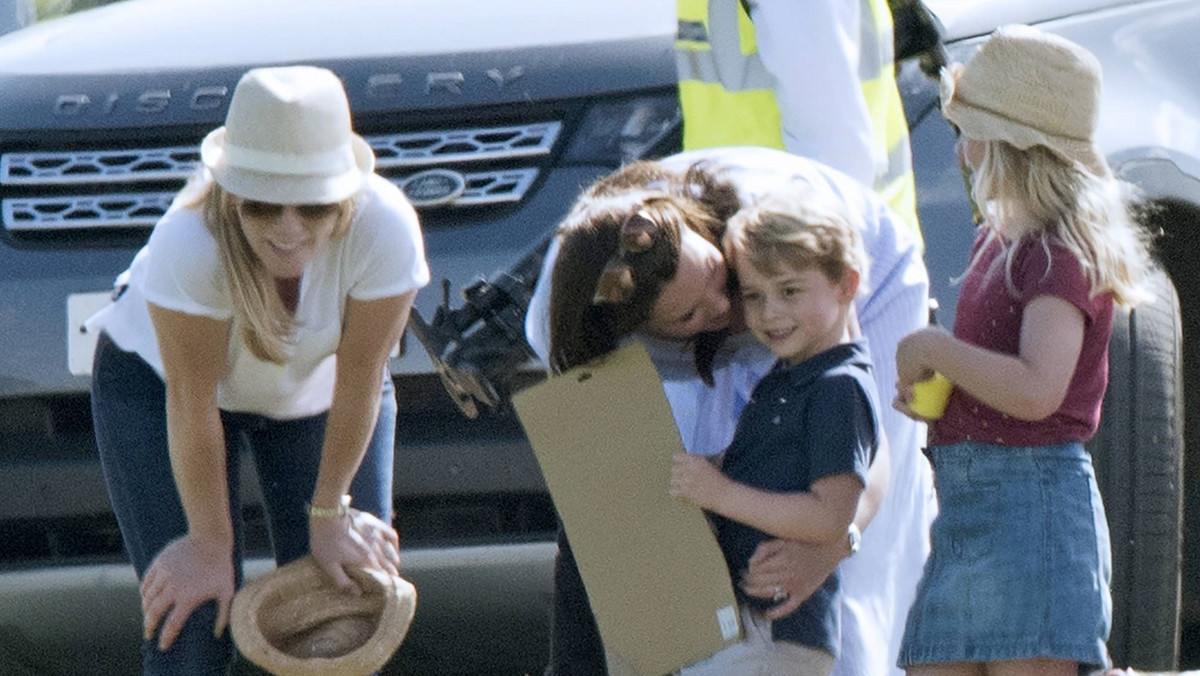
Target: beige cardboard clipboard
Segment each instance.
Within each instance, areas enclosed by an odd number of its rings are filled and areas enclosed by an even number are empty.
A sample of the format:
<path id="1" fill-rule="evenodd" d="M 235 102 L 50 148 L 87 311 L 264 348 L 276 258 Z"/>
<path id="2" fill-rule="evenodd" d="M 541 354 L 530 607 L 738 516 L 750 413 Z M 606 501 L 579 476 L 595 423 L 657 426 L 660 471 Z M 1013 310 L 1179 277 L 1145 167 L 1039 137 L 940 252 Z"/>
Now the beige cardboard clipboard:
<path id="1" fill-rule="evenodd" d="M 514 395 L 512 401 L 536 456 L 569 539 L 611 664 L 615 661 L 643 676 L 666 674 L 707 657 L 741 637 L 736 601 L 725 560 L 700 509 L 668 495 L 671 455 L 683 447 L 656 371 L 643 346 L 633 343 L 588 366 L 577 368 Z"/>

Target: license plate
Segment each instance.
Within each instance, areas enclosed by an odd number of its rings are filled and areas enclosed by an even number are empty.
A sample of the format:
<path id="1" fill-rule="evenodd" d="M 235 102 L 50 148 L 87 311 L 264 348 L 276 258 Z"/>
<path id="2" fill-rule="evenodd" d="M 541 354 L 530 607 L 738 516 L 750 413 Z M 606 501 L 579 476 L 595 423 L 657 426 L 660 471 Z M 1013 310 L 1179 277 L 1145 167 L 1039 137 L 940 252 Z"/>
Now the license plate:
<path id="1" fill-rule="evenodd" d="M 99 332 L 88 332 L 83 323 L 96 312 L 112 302 L 112 291 L 71 294 L 67 299 L 67 325 L 68 367 L 72 375 L 90 375 L 92 367 L 93 355 Z"/>

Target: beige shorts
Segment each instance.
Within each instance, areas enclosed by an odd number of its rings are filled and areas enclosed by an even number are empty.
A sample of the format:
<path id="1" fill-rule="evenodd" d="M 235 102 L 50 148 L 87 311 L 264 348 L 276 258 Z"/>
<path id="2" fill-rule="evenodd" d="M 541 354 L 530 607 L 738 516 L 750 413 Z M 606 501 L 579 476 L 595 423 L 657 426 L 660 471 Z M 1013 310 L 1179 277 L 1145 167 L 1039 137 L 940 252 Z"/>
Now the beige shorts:
<path id="1" fill-rule="evenodd" d="M 741 612 L 745 636 L 743 640 L 720 651 L 708 658 L 680 670 L 679 676 L 829 676 L 835 663 L 833 657 L 825 652 L 786 641 L 777 642 L 772 639 L 771 622 L 743 606 Z"/>

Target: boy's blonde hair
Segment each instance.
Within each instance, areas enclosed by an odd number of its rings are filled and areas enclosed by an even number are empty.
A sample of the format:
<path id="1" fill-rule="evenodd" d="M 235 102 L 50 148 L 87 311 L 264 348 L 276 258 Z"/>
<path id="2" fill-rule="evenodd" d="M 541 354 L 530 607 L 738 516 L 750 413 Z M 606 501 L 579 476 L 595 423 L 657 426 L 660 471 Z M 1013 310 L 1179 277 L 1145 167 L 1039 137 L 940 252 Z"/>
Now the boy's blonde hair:
<path id="1" fill-rule="evenodd" d="M 766 274 L 777 274 L 785 269 L 817 268 L 832 282 L 839 282 L 850 269 L 859 273 L 859 293 L 867 287 L 868 261 L 861 234 L 860 218 L 827 196 L 814 190 L 798 187 L 761 200 L 730 218 L 723 242 L 726 255 L 730 262 L 742 260 Z"/>
<path id="2" fill-rule="evenodd" d="M 1056 238 L 1078 259 L 1091 285 L 1092 296 L 1111 291 L 1117 305 L 1130 306 L 1152 299 L 1144 284 L 1152 264 L 1149 233 L 1138 223 L 1138 198 L 1134 187 L 1109 175 L 1100 176 L 1042 146 L 1021 150 L 1003 141 L 985 141 L 981 163 L 972 175 L 972 196 L 986 215 L 985 222 L 989 238 L 1002 236 L 1006 251 L 1005 268 L 1008 287 L 1013 294 L 1012 271 L 1014 253 L 1023 241 L 1041 241 L 1042 247 L 1048 247 L 1047 236 Z"/>
<path id="3" fill-rule="evenodd" d="M 184 190 L 182 197 L 184 205 L 200 210 L 202 220 L 217 242 L 219 259 L 231 297 L 234 321 L 240 328 L 241 338 L 255 357 L 276 364 L 283 364 L 288 356 L 298 324 L 290 311 L 284 306 L 272 277 L 252 249 L 243 231 L 233 195 L 205 175 L 197 176 Z M 353 216 L 353 197 L 339 203 L 339 212 L 330 239 L 334 240 L 346 234 Z"/>

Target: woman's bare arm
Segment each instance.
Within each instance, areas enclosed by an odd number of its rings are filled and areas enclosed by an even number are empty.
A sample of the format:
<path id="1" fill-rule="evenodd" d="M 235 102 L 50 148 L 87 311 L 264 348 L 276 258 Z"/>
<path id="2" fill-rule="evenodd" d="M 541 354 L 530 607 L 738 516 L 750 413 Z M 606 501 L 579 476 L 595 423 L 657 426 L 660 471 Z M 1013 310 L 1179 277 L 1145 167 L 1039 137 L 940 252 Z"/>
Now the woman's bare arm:
<path id="1" fill-rule="evenodd" d="M 337 373 L 331 409 L 328 416 L 319 472 L 312 500 L 312 506 L 324 509 L 336 509 L 342 495 L 347 494 L 377 420 L 382 382 L 389 354 L 402 335 L 417 291 L 369 301 L 348 299 L 337 356 Z M 366 565 L 394 574 L 398 572 L 398 536 L 393 528 L 368 514 L 356 512 L 345 519 L 315 518 L 310 520 L 311 549 L 316 559 L 339 587 L 350 590 L 357 587 L 344 571 L 343 565 Z M 393 549 L 380 548 L 382 542 L 389 543 Z"/>

